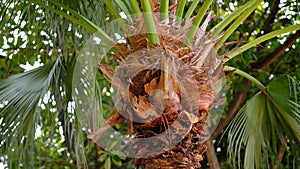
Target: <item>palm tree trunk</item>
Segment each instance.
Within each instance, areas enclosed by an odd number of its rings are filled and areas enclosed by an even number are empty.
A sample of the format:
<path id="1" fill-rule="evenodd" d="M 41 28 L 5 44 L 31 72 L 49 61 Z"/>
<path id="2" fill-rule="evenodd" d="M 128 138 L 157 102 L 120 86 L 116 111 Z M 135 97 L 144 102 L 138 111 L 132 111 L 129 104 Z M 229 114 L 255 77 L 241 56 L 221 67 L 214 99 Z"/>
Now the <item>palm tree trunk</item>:
<path id="1" fill-rule="evenodd" d="M 196 36 L 195 43 L 186 48 L 184 44 L 190 25 L 182 26 L 176 36 L 168 33 L 174 31 L 172 22 L 168 25 L 160 25 L 158 16 L 154 16 L 156 30 L 159 35 L 159 45 L 151 46 L 153 50 L 159 51 L 164 50 L 166 55 L 164 60 L 161 54 L 161 58 L 149 55 L 155 60 L 162 59 L 162 62 L 167 62 L 167 64 L 157 62 L 153 63 L 149 62 L 145 67 L 155 67 L 156 64 L 161 64 L 163 69 L 148 69 L 138 72 L 135 76 L 131 78 L 131 83 L 129 89 L 130 103 L 136 108 L 129 110 L 130 117 L 143 118 L 151 109 L 150 105 L 154 105 L 156 113 L 161 115 L 154 120 L 140 123 L 136 122 L 132 122 L 133 130 L 133 135 L 138 138 L 144 138 L 155 137 L 166 131 L 170 133 L 177 133 L 181 130 L 186 130 L 185 134 L 178 134 L 181 140 L 162 153 L 144 158 L 144 155 L 152 151 L 159 151 L 159 148 L 166 142 L 173 142 L 167 139 L 158 139 L 148 144 L 142 144 L 136 143 L 136 152 L 140 158 L 135 158 L 135 168 L 139 167 L 152 169 L 159 168 L 200 168 L 200 163 L 203 159 L 202 155 L 206 149 L 205 141 L 208 137 L 208 133 L 204 130 L 207 124 L 206 119 L 209 114 L 208 108 L 214 98 L 214 92 L 212 88 L 212 82 L 207 70 L 203 66 L 205 59 L 211 57 L 207 55 L 215 56 L 212 43 L 205 43 L 206 39 L 201 34 Z M 126 55 L 141 60 L 141 55 L 134 55 L 140 51 L 149 48 L 148 44 L 147 35 L 138 33 L 146 31 L 133 29 L 133 37 L 126 37 L 132 40 L 128 42 L 129 48 L 116 43 L 115 47 L 123 56 Z M 187 65 L 188 69 L 192 72 L 192 82 L 188 82 L 180 79 L 180 82 L 175 78 L 180 76 L 179 74 L 184 72 L 177 70 L 181 65 L 172 64 L 167 61 L 171 55 L 174 60 L 182 58 L 183 65 Z M 193 91 L 191 95 L 197 95 L 189 103 L 194 108 L 187 110 L 184 104 L 186 98 L 184 90 L 191 90 L 192 86 L 197 86 L 197 91 Z M 140 25 L 145 25 L 150 24 L 146 21 L 136 20 L 136 28 L 146 29 Z M 124 75 L 130 74 L 135 68 L 125 64 L 123 65 L 126 72 Z M 157 10 L 157 0 L 152 0 L 150 3 L 153 10 Z M 154 150 L 153 145 L 162 145 L 156 147 L 158 150 Z M 175 4 L 177 1 L 170 1 L 170 4 Z M 200 50 L 197 46 L 205 47 Z M 189 89 L 182 89 L 189 85 Z M 158 105 L 165 105 L 160 109 Z M 145 5 L 142 1 L 140 4 Z M 188 77 L 183 78 L 188 80 Z"/>

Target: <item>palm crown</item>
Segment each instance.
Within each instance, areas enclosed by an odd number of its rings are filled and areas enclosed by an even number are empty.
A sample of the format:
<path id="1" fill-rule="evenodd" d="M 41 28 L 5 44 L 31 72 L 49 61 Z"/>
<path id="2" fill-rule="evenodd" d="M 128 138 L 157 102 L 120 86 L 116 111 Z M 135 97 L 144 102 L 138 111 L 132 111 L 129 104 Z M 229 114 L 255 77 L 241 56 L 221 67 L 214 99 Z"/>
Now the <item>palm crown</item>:
<path id="1" fill-rule="evenodd" d="M 7 69 L 2 75 L 5 79 L 0 82 L 0 99 L 2 106 L 0 117 L 1 125 L 1 154 L 7 155 L 6 161 L 10 167 L 18 167 L 20 163 L 27 166 L 39 164 L 31 163 L 36 159 L 43 162 L 41 158 L 32 155 L 38 152 L 46 152 L 44 143 L 51 145 L 47 137 L 61 134 L 58 129 L 61 129 L 67 151 L 77 160 L 72 164 L 87 166 L 87 155 L 92 148 L 83 147 L 93 145 L 92 141 L 86 139 L 87 130 L 82 122 L 80 111 L 73 105 L 76 98 L 72 83 L 77 76 L 75 72 L 80 56 L 77 49 L 84 48 L 83 43 L 92 35 L 101 39 L 101 44 L 111 47 L 112 54 L 103 55 L 100 67 L 102 74 L 95 75 L 95 79 L 101 88 L 90 99 L 99 104 L 98 111 L 92 115 L 97 118 L 99 111 L 113 125 L 120 131 L 128 127 L 127 123 L 119 124 L 121 118 L 113 107 L 110 97 L 104 97 L 110 88 L 114 72 L 113 67 L 119 64 L 119 60 L 139 50 L 146 48 L 167 49 L 178 58 L 185 58 L 184 62 L 191 67 L 198 66 L 193 73 L 201 72 L 203 64 L 199 64 L 198 58 L 205 57 L 211 49 L 216 49 L 221 57 L 225 72 L 229 74 L 229 83 L 234 82 L 230 78 L 242 81 L 231 74 L 238 74 L 245 78 L 242 83 L 245 91 L 233 91 L 237 84 L 232 83 L 228 90 L 228 99 L 232 102 L 226 107 L 228 117 L 221 121 L 218 127 L 206 143 L 187 139 L 205 131 L 198 130 L 200 124 L 204 124 L 209 112 L 205 106 L 197 105 L 195 109 L 201 114 L 198 118 L 203 120 L 192 120 L 191 124 L 182 141 L 164 154 L 145 159 L 137 159 L 134 165 L 151 168 L 161 166 L 183 168 L 199 167 L 207 144 L 207 156 L 211 166 L 216 164 L 212 162 L 216 157 L 211 143 L 230 121 L 229 127 L 224 135 L 228 140 L 229 159 L 234 167 L 261 168 L 268 166 L 278 167 L 283 157 L 279 156 L 285 151 L 292 152 L 292 162 L 286 165 L 299 166 L 300 129 L 299 108 L 299 84 L 294 80 L 300 77 L 283 76 L 269 82 L 263 79 L 258 80 L 251 75 L 256 75 L 276 60 L 285 49 L 290 48 L 299 36 L 299 23 L 294 25 L 290 24 L 274 31 L 263 24 L 261 29 L 266 31 L 259 36 L 244 35 L 252 40 L 248 42 L 241 41 L 227 42 L 229 38 L 235 35 L 235 31 L 242 22 L 246 23 L 249 16 L 255 17 L 260 11 L 256 8 L 261 8 L 261 0 L 250 1 L 241 5 L 221 20 L 212 20 L 210 25 L 211 15 L 206 15 L 214 6 L 213 1 L 207 0 L 202 3 L 198 0 L 191 2 L 183 0 L 176 3 L 165 0 L 158 2 L 154 0 L 139 2 L 135 0 L 126 1 L 116 0 L 112 2 L 108 0 L 96 2 L 90 0 L 78 2 L 48 0 L 44 2 L 30 0 L 26 2 L 5 1 L 1 4 L 2 11 L 9 11 L 14 17 L 13 4 L 18 11 L 22 11 L 22 17 L 16 25 L 22 25 L 21 20 L 28 20 L 25 25 L 29 27 L 30 22 L 37 22 L 37 17 L 43 18 L 41 23 L 34 23 L 33 34 L 43 29 L 50 30 L 48 35 L 37 37 L 42 41 L 41 45 L 33 45 L 33 49 L 40 48 L 37 52 L 31 51 L 30 43 L 25 47 L 27 54 L 22 53 L 12 54 L 12 59 L 7 56 L 2 57 L 8 62 Z M 138 109 L 143 109 L 141 93 L 137 91 L 136 86 L 143 86 L 148 100 L 152 97 L 151 92 L 160 89 L 166 93 L 165 84 L 159 86 L 159 80 L 155 86 L 156 79 L 168 79 L 177 96 L 183 92 L 176 88 L 177 83 L 161 71 L 150 74 L 146 82 L 134 81 L 131 92 L 131 101 L 135 98 L 141 99 L 135 102 Z M 173 108 L 177 105 L 170 101 L 165 104 L 171 105 L 164 110 L 164 121 L 156 121 L 142 125 L 131 122 L 132 134 L 136 136 L 150 136 L 148 131 L 157 132 L 152 126 L 166 125 L 171 127 L 174 116 L 185 119 L 185 114 L 179 111 L 174 114 Z M 261 44 L 266 45 L 265 41 L 285 33 L 291 33 L 290 37 L 270 55 L 260 55 L 259 61 L 253 63 L 249 66 L 244 63 L 243 58 L 238 58 L 243 52 L 253 49 L 252 53 L 262 53 L 268 49 L 256 47 Z M 104 153 L 101 157 L 106 167 L 110 167 L 112 161 L 119 166 L 124 154 L 113 154 L 105 152 L 96 146 L 96 151 Z M 20 73 L 19 64 L 27 61 L 34 62 L 39 52 L 41 61 L 44 65 L 31 71 Z M 204 86 L 216 85 L 217 81 L 198 79 L 193 84 L 203 90 Z M 126 22 L 144 26 L 143 31 L 129 36 L 127 31 L 132 32 Z M 245 99 L 245 95 L 251 86 L 251 82 L 256 86 L 254 90 L 249 92 L 251 96 L 234 117 L 233 116 Z M 127 39 L 125 45 L 114 40 L 113 35 L 122 31 L 122 36 Z M 274 20 L 279 2 L 271 3 L 276 8 L 268 15 L 270 20 Z M 207 37 L 206 42 L 197 42 L 202 40 L 199 34 L 199 26 Z M 201 94 L 207 92 L 207 97 L 213 95 L 213 89 L 208 88 L 203 91 L 197 91 Z M 167 33 L 172 31 L 174 24 L 179 31 L 176 36 Z M 185 149 L 187 155 L 178 155 L 184 150 L 176 151 L 179 146 Z M 118 24 L 103 24 L 114 19 L 118 19 Z M 28 36 L 28 41 L 38 41 L 36 36 Z M 12 21 L 5 13 L 1 13 L 4 20 Z M 34 136 L 37 129 L 44 133 L 40 136 Z M 225 46 L 236 43 L 238 48 L 233 48 Z M 199 51 L 199 46 L 202 47 L 199 55 L 190 53 Z M 128 19 L 122 19 L 120 14 L 125 14 Z M 87 137 L 97 142 L 92 134 Z M 239 67 L 239 63 L 245 64 L 247 68 Z M 190 49 L 182 55 L 181 51 L 187 48 Z M 1 27 L 6 28 L 5 22 L 1 22 Z M 159 12 L 158 16 L 152 15 L 152 12 Z M 97 12 L 90 14 L 91 8 Z M 69 43 L 70 39 L 79 43 Z M 16 46 L 21 46 L 22 42 L 18 42 Z M 147 76 L 146 70 L 141 76 Z M 128 43 L 131 50 L 127 50 Z M 207 77 L 205 73 L 200 77 Z M 14 56 L 21 57 L 15 60 Z M 143 18 L 142 22 L 137 18 Z M 50 23 L 45 19 L 51 19 Z M 93 119 L 93 125 L 97 120 Z M 57 144 L 63 144 L 57 140 Z M 6 34 L 4 29 L 1 33 Z"/>

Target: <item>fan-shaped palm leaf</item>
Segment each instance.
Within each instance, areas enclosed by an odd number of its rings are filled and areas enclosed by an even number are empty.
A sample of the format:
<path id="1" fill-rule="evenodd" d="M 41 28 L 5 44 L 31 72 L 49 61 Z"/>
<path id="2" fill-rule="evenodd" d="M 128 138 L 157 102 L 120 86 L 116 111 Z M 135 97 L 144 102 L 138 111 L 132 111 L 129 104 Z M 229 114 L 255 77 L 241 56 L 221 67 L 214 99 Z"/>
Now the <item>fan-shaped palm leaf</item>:
<path id="1" fill-rule="evenodd" d="M 55 79 L 59 73 L 60 69 L 58 60 L 54 63 L 45 65 L 36 69 L 13 76 L 0 82 L 0 101 L 5 105 L 0 113 L 1 127 L 0 132 L 1 130 L 0 140 L 2 140 L 0 145 L 1 149 L 1 154 L 8 155 L 9 161 L 11 162 L 10 166 L 14 168 L 18 166 L 20 162 L 27 162 L 31 165 L 33 164 L 31 159 L 32 157 L 27 150 L 34 149 L 33 144 L 35 133 L 35 129 L 40 117 L 40 116 L 37 110 L 39 102 L 47 92 L 51 84 Z"/>
<path id="2" fill-rule="evenodd" d="M 299 86 L 290 76 L 284 76 L 272 82 L 266 87 L 267 94 L 263 92 L 259 92 L 249 100 L 247 102 L 230 124 L 229 129 L 229 153 L 233 158 L 233 160 L 238 159 L 238 165 L 240 166 L 241 159 L 240 154 L 240 150 L 245 150 L 244 168 L 270 168 L 270 165 L 274 165 L 276 161 L 268 156 L 273 152 L 277 152 L 278 145 L 283 144 L 288 151 L 290 149 L 294 154 L 299 154 L 300 140 L 300 127 L 299 108 L 300 106 L 296 96 L 299 91 Z M 297 167 L 299 164 L 299 158 L 294 160 L 298 162 Z M 272 150 L 268 149 L 269 146 Z"/>

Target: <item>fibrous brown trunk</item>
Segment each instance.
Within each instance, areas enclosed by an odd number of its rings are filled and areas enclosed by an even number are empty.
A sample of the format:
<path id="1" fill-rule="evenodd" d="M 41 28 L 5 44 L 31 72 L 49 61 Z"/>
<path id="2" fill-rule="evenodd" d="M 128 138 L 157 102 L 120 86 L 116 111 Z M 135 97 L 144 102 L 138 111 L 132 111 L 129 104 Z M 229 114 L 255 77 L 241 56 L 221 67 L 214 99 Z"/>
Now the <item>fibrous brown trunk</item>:
<path id="1" fill-rule="evenodd" d="M 150 48 L 148 44 L 147 33 L 145 26 L 145 21 L 141 18 L 136 18 L 134 27 L 130 30 L 132 34 L 126 37 L 127 39 L 126 44 L 117 43 L 113 46 L 123 58 L 111 79 L 112 84 L 116 86 L 116 92 L 120 97 L 122 108 L 119 113 L 125 116 L 131 121 L 132 130 L 129 134 L 135 138 L 154 138 L 146 142 L 142 142 L 137 139 L 130 150 L 131 154 L 135 154 L 135 168 L 139 167 L 152 169 L 159 168 L 185 168 L 189 169 L 201 167 L 200 163 L 203 159 L 202 155 L 206 149 L 205 141 L 208 139 L 207 124 L 207 118 L 210 114 L 209 110 L 210 106 L 214 103 L 221 89 L 216 89 L 213 84 L 218 82 L 222 86 L 223 79 L 222 64 L 217 58 L 214 46 L 217 39 L 208 39 L 205 35 L 205 26 L 201 27 L 203 30 L 199 29 L 191 45 L 186 47 L 184 43 L 186 39 L 188 31 L 191 26 L 191 22 L 185 25 L 162 23 L 159 20 L 160 16 L 154 16 L 156 23 L 157 32 L 160 41 L 160 45 L 155 45 Z M 99 137 L 95 136 L 103 133 L 101 128 L 89 136 L 90 139 L 97 141 Z M 110 74 L 107 68 L 103 65 L 101 69 L 105 74 Z"/>
<path id="2" fill-rule="evenodd" d="M 158 135 L 167 130 L 171 133 L 176 133 L 179 128 L 188 130 L 181 139 L 178 144 L 172 146 L 167 150 L 160 154 L 145 158 L 142 157 L 151 151 L 159 151 L 144 143 L 140 145 L 137 141 L 136 153 L 142 158 L 135 158 L 135 167 L 152 168 L 199 168 L 202 160 L 202 155 L 206 149 L 205 141 L 208 135 L 204 130 L 207 124 L 206 119 L 209 114 L 208 108 L 215 99 L 215 92 L 212 86 L 213 81 L 212 74 L 216 77 L 221 77 L 223 76 L 215 72 L 210 74 L 207 72 L 214 70 L 208 70 L 207 62 L 211 62 L 215 64 L 211 55 L 215 56 L 216 54 L 213 48 L 213 43 L 204 43 L 208 40 L 205 39 L 204 32 L 199 31 L 195 40 L 197 45 L 193 44 L 189 47 L 184 47 L 183 41 L 186 35 L 187 27 L 181 27 L 181 32 L 172 37 L 168 32 L 172 31 L 171 25 L 161 25 L 157 23 L 161 46 L 156 46 L 155 49 L 166 51 L 166 58 L 170 56 L 183 61 L 191 71 L 193 75 L 190 79 L 194 80 L 190 85 L 197 86 L 197 92 L 192 94 L 200 96 L 192 99 L 192 111 L 183 109 L 183 97 L 185 95 L 180 82 L 176 78 L 181 72 L 176 72 L 176 64 L 166 63 L 170 67 L 163 70 L 151 69 L 144 70 L 136 74 L 131 80 L 129 91 L 131 99 L 130 103 L 136 107 L 129 112 L 130 116 L 143 119 L 150 116 L 147 112 L 153 104 L 156 105 L 157 116 L 152 120 L 139 123 L 133 121 L 133 135 L 138 138 L 153 137 Z M 131 50 L 127 50 L 126 45 L 116 44 L 115 48 L 122 52 L 122 56 L 139 57 L 156 57 L 154 56 L 143 56 L 135 54 L 139 51 L 144 49 L 148 50 L 147 39 L 147 34 L 136 33 L 130 39 L 134 41 L 128 41 Z M 155 145 L 163 144 L 171 140 L 157 139 L 157 144 L 153 143 L 148 144 Z M 131 68 L 124 64 L 123 68 Z M 163 103 L 163 108 L 158 104 Z M 130 75 L 130 70 L 126 73 Z M 180 122 L 175 124 L 175 120 Z"/>

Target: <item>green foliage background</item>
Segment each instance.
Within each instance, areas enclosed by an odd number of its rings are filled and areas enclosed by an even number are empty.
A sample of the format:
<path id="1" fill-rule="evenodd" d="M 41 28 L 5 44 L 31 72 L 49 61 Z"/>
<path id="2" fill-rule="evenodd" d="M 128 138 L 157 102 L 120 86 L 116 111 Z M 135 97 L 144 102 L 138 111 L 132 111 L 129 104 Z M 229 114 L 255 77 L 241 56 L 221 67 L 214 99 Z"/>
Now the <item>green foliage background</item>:
<path id="1" fill-rule="evenodd" d="M 125 158 L 121 155 L 114 155 L 99 149 L 91 141 L 86 139 L 86 133 L 79 124 L 74 111 L 72 97 L 72 74 L 78 53 L 92 33 L 86 29 L 60 15 L 27 1 L 4 0 L 0 4 L 0 80 L 0 107 L 1 111 L 0 122 L 1 126 L 0 133 L 0 162 L 13 168 L 80 168 L 84 167 L 93 168 L 133 168 L 133 159 Z M 248 50 L 225 64 L 236 67 L 253 76 L 266 86 L 277 78 L 287 74 L 296 82 L 300 83 L 300 44 L 299 31 L 279 35 Z M 221 47 L 218 51 L 220 55 L 227 55 L 229 50 L 237 50 L 240 46 L 274 30 L 279 30 L 292 25 L 300 25 L 300 2 L 296 0 L 276 1 L 267 0 L 262 2 L 229 37 L 225 42 L 238 42 Z M 80 0 L 76 1 L 66 0 L 58 1 L 86 18 L 109 34 L 116 30 L 104 24 L 117 18 L 104 1 L 90 0 Z M 223 119 L 229 118 L 230 106 L 237 104 L 241 106 L 258 92 L 258 88 L 247 83 L 244 77 L 229 72 L 227 76 L 227 101 Z M 221 168 L 231 168 L 238 165 L 228 151 L 230 147 L 228 142 L 229 134 L 223 130 L 215 136 L 213 143 Z M 208 31 L 239 7 L 245 4 L 245 0 L 238 1 L 214 1 L 209 9 L 215 16 L 209 24 Z M 282 161 L 279 167 L 284 168 L 299 168 L 299 156 L 289 149 L 284 152 Z M 112 2 L 118 11 L 122 11 L 126 14 L 132 12 L 129 2 L 124 0 L 116 0 Z M 281 142 L 277 142 L 275 147 L 267 147 L 271 151 L 265 151 L 272 162 L 276 162 Z M 102 95 L 109 93 L 110 84 L 100 72 L 97 77 L 103 90 Z M 111 97 L 103 97 L 103 113 L 105 118 L 112 109 Z M 260 64 L 283 50 L 281 55 L 261 70 Z M 246 90 L 245 99 L 240 103 L 235 103 L 235 96 Z M 20 74 L 19 73 L 26 71 L 24 68 L 38 63 L 42 67 Z M 117 65 L 115 59 L 107 57 L 104 62 L 113 66 Z M 39 2 L 57 9 L 61 9 L 48 1 L 44 0 Z M 294 113 L 296 121 L 299 126 L 299 106 Z M 201 0 L 192 15 L 197 14 L 204 1 Z M 126 125 L 119 124 L 115 127 L 120 130 L 126 130 Z M 241 159 L 242 163 L 246 152 L 242 147 L 241 152 Z M 208 168 L 208 162 L 206 157 L 202 164 L 204 168 Z M 185 12 L 193 2 L 189 0 L 185 5 Z M 296 94 L 299 99 L 299 85 L 296 84 Z M 5 139 L 15 134 L 16 139 Z M 16 90 L 24 95 L 14 95 Z M 38 97 L 27 94 L 36 92 Z M 284 48 L 291 39 L 293 43 Z M 288 140 L 287 148 L 292 147 Z M 27 109 L 29 107 L 35 107 L 35 110 Z M 12 100 L 8 104 L 7 97 Z M 299 140 L 299 134 L 294 137 Z M 228 29 L 230 24 L 224 30 Z"/>

